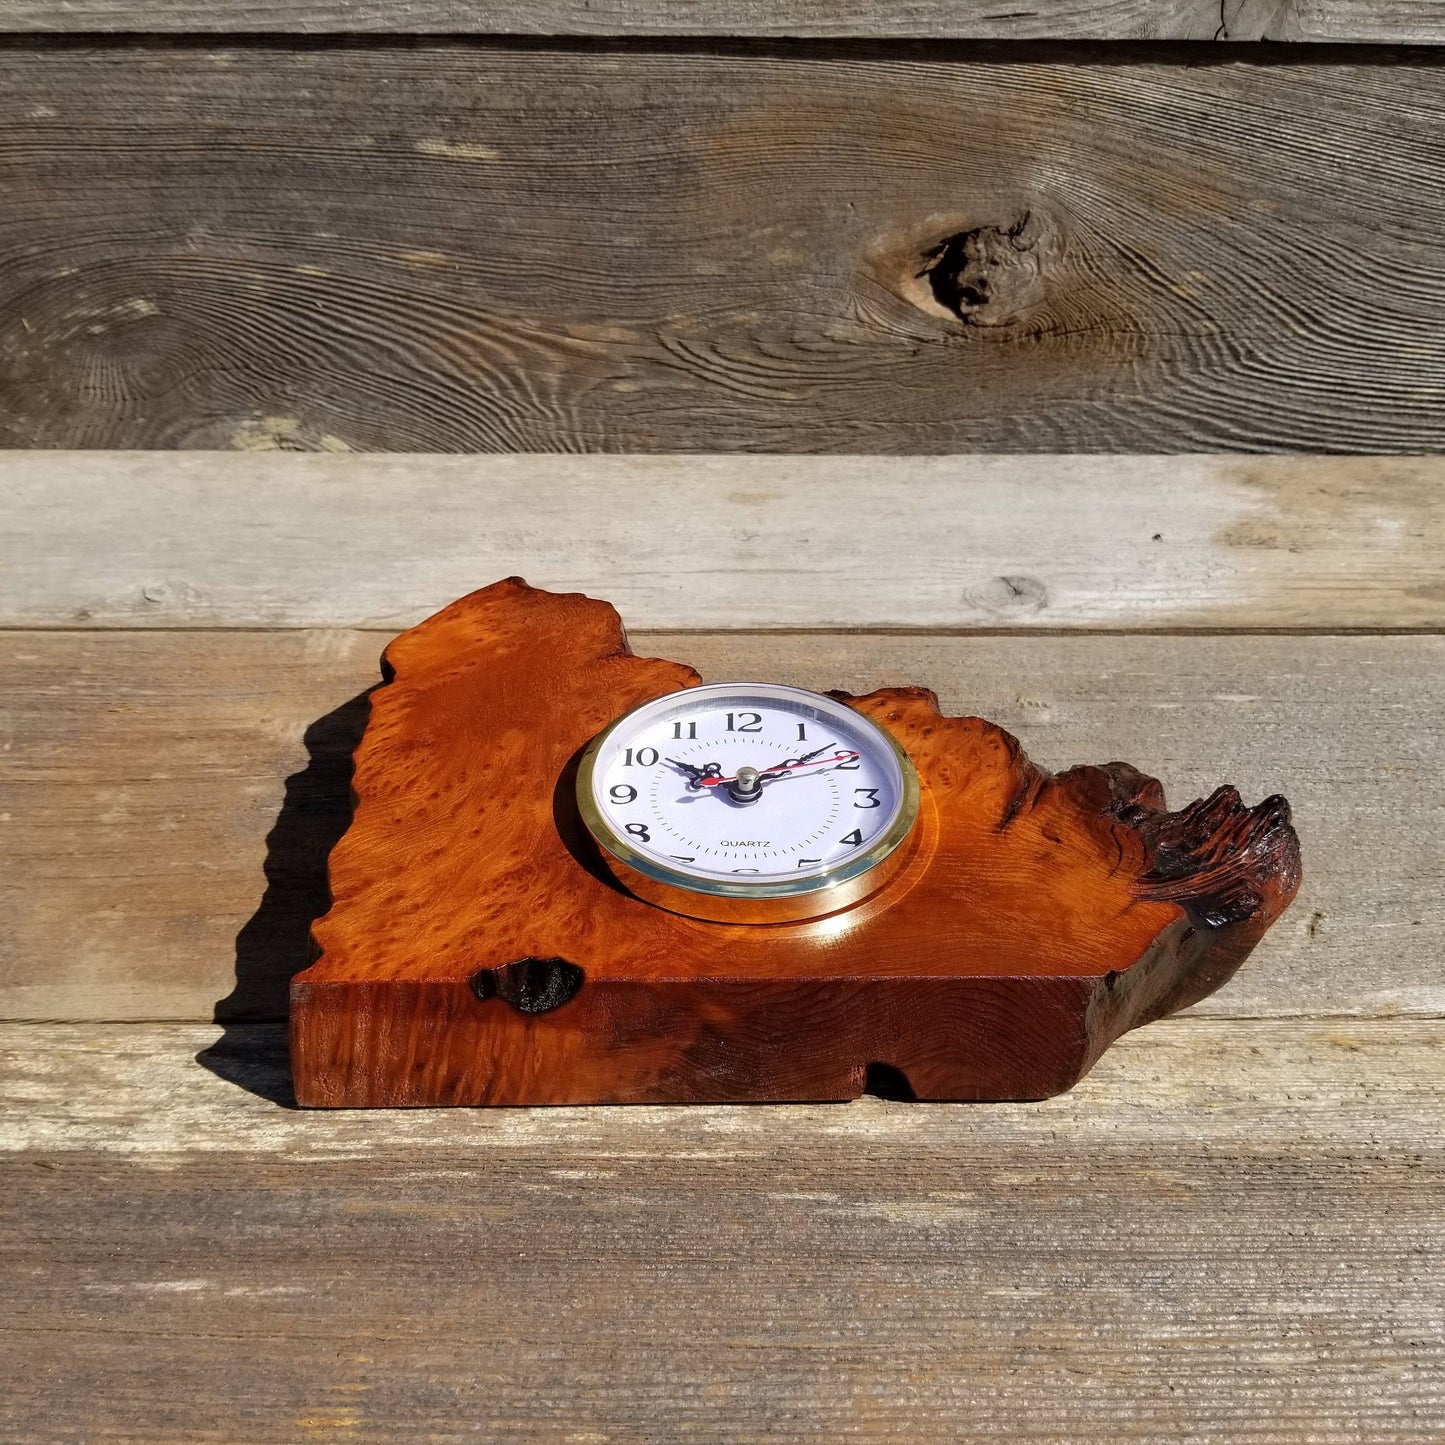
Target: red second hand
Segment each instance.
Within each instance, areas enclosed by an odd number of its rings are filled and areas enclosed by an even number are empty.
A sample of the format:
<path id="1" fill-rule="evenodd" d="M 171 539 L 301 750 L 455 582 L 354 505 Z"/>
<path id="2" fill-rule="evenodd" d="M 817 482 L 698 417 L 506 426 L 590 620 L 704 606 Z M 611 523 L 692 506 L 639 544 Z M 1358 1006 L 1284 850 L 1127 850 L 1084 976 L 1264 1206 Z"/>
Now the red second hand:
<path id="1" fill-rule="evenodd" d="M 807 766 L 817 766 L 854 760 L 862 756 L 854 751 L 845 751 L 828 758 L 819 758 L 800 763 L 786 765 L 780 764 L 770 768 L 759 770 L 760 776 L 788 771 Z M 698 780 L 701 786 L 712 787 L 736 781 L 736 776 L 731 777 L 707 777 Z"/>

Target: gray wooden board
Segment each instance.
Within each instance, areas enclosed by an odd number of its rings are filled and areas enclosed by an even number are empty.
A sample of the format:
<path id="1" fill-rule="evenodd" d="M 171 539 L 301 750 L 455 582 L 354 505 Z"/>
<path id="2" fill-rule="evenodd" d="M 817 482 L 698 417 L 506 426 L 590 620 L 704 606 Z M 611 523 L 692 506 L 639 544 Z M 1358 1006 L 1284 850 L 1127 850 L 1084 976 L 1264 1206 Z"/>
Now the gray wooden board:
<path id="1" fill-rule="evenodd" d="M 348 820 L 348 763 L 386 634 L 322 630 L 279 632 L 31 632 L 0 635 L 0 817 L 7 867 L 0 885 L 0 1010 L 6 1018 L 207 1019 L 218 1003 L 227 1017 L 281 1017 L 288 975 L 304 962 L 308 921 L 325 906 L 324 857 Z M 1012 729 L 1045 767 L 1123 758 L 1160 777 L 1176 805 L 1231 780 L 1253 801 L 1280 790 L 1292 799 L 1303 844 L 1305 883 L 1300 897 L 1228 988 L 1201 1006 L 1209 1015 L 1438 1014 L 1445 1010 L 1437 945 L 1445 919 L 1445 831 L 1440 804 L 1445 639 L 1436 636 L 1358 637 L 1203 636 L 937 637 L 639 634 L 634 649 L 693 663 L 712 680 L 745 675 L 860 692 L 891 683 L 933 686 L 949 711 L 981 713 Z"/>
<path id="2" fill-rule="evenodd" d="M 926 46 L 548 46 L 418 41 L 356 46 L 13 46 L 0 52 L 0 439 L 11 446 L 440 451 L 1439 451 L 1445 439 L 1445 69 L 1424 49 L 1372 65 L 1331 51 L 1324 64 L 1199 61 L 1194 50 L 1122 64 L 1117 53 Z"/>
<path id="3" fill-rule="evenodd" d="M 419 1161 L 439 1151 L 472 1151 L 479 1166 L 515 1153 L 568 1154 L 583 1164 L 644 1165 L 692 1157 L 785 1157 L 825 1146 L 841 1161 L 887 1142 L 921 1153 L 935 1140 L 943 1157 L 964 1163 L 970 1146 L 1045 1150 L 1054 1144 L 1131 1157 L 1158 1145 L 1194 1145 L 1225 1153 L 1308 1151 L 1323 1157 L 1371 1148 L 1394 1154 L 1444 1143 L 1434 1111 L 1445 1088 L 1445 1019 L 1217 1019 L 1191 1013 L 1125 1034 L 1074 1091 L 1040 1103 L 899 1107 L 868 1097 L 850 1104 L 637 1106 L 472 1110 L 299 1110 L 291 1106 L 284 1028 L 278 1024 L 0 1023 L 0 1154 L 92 1154 L 168 1167 L 204 1154 L 266 1155 L 293 1163 L 364 1162 L 390 1149 L 406 1149 Z"/>
<path id="4" fill-rule="evenodd" d="M 1434 0 L 1136 0 L 1050 0 L 1002 8 L 991 0 L 732 0 L 703 4 L 696 0 L 224 0 L 206 5 L 197 0 L 7 0 L 0 20 L 6 30 L 22 32 L 92 31 L 477 33 L 596 36 L 728 36 L 907 37 L 1328 41 L 1437 43 L 1445 38 L 1445 8 Z"/>
<path id="5" fill-rule="evenodd" d="M 935 458 L 785 457 L 334 456 L 219 453 L 33 453 L 0 454 L 0 626 L 25 627 L 408 626 L 481 581 L 519 572 L 536 585 L 607 596 L 635 628 L 767 629 L 772 628 L 1439 628 L 1445 624 L 1445 458 L 960 456 Z"/>
<path id="6" fill-rule="evenodd" d="M 0 1324 L 0 1429 L 13 1440 L 220 1440 L 760 1441 L 1428 1442 L 1445 1432 L 1445 1351 L 1438 1320 L 1445 1275 L 1445 1171 L 1438 1126 L 1444 1034 L 1438 1021 L 1255 1024 L 1198 1020 L 1154 1025 L 1121 1041 L 1073 1094 L 1036 1106 L 911 1106 L 864 1100 L 846 1106 L 301 1114 L 268 1101 L 285 1080 L 280 1031 L 135 1025 L 0 1030 L 0 1248 L 7 1288 Z"/>

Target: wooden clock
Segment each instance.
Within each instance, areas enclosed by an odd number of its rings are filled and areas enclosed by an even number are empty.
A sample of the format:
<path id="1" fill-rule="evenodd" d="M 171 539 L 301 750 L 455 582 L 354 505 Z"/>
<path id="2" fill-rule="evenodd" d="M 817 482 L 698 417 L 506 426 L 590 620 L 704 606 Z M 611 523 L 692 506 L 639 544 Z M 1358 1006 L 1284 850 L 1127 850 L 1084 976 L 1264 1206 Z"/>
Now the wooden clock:
<path id="1" fill-rule="evenodd" d="M 297 1099 L 309 1107 L 853 1099 L 877 1077 L 920 1100 L 1039 1099 L 1072 1086 L 1121 1032 L 1197 1001 L 1228 979 L 1299 888 L 1299 850 L 1282 796 L 1246 808 L 1233 787 L 1169 813 L 1158 782 L 1119 762 L 1051 775 L 1031 764 L 1009 733 L 976 717 L 945 717 L 922 687 L 824 696 L 759 680 L 706 685 L 685 665 L 633 656 L 613 607 L 579 595 L 552 595 L 510 578 L 462 599 L 393 641 L 355 764 L 356 817 L 330 858 L 333 907 L 313 928 L 319 958 L 292 982 L 291 1049 Z"/>

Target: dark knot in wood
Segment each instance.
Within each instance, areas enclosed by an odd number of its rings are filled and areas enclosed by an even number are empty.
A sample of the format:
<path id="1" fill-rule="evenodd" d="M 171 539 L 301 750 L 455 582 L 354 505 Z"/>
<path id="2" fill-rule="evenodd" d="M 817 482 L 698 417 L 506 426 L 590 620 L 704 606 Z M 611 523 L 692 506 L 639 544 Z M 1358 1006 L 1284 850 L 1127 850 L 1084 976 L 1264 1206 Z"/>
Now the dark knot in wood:
<path id="1" fill-rule="evenodd" d="M 1038 579 L 1028 575 L 1000 575 L 965 589 L 964 600 L 968 605 L 993 615 L 1006 616 L 1030 615 L 1044 610 L 1048 604 L 1048 593 L 1046 585 Z"/>
<path id="2" fill-rule="evenodd" d="M 570 1001 L 582 987 L 585 976 L 581 968 L 560 957 L 527 957 L 493 968 L 480 970 L 471 977 L 471 987 L 479 999 L 499 998 L 523 1014 L 539 1014 L 551 1011 Z"/>
<path id="3" fill-rule="evenodd" d="M 968 324 L 983 327 L 1010 325 L 1042 298 L 1042 257 L 1039 243 L 1042 225 L 1029 210 L 1011 227 L 984 226 L 951 234 L 925 253 L 919 275 L 928 279 L 935 301 Z"/>

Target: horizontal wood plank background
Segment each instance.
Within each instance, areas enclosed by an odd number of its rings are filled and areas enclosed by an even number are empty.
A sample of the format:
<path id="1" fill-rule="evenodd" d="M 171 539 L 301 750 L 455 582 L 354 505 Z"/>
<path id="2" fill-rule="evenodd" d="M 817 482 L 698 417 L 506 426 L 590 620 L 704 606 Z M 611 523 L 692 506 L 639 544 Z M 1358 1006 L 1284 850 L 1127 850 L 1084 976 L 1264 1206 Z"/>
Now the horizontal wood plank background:
<path id="1" fill-rule="evenodd" d="M 1445 520 L 1439 452 L 1445 440 L 1445 106 L 1445 9 L 1431 0 L 1076 0 L 1008 6 L 936 0 L 475 0 L 9 0 L 0 25 L 0 787 L 0 1437 L 19 1440 L 669 1441 L 1431 1442 L 1445 1437 L 1441 1107 Z M 1075 1092 L 1045 1104 L 304 1114 L 293 1111 L 279 1019 L 348 809 L 348 761 L 386 638 L 469 588 L 515 572 L 617 601 L 639 650 L 818 687 L 914 682 L 1007 725 L 1046 766 L 1121 756 L 1159 774 L 1176 804 L 1224 779 L 1293 799 L 1307 870 L 1301 897 L 1230 986 L 1191 1012 L 1124 1038 Z"/>
<path id="2" fill-rule="evenodd" d="M 33 453 L 0 464 L 0 851 L 0 1250 L 10 1288 L 0 1325 L 0 1427 L 18 1439 L 641 1440 L 1432 1441 L 1445 1423 L 1438 1313 L 1442 996 L 1438 960 L 1445 844 L 1437 803 L 1442 750 L 1441 463 L 1429 458 L 499 458 Z M 816 687 L 925 683 L 952 709 L 996 717 L 1046 766 L 1123 756 L 1160 775 L 1177 802 L 1230 777 L 1253 799 L 1282 788 L 1294 801 L 1307 870 L 1302 895 L 1230 986 L 1188 1014 L 1123 1039 L 1077 1091 L 1041 1106 L 479 1111 L 317 1115 L 292 1112 L 283 1040 L 275 1020 L 325 894 L 325 853 L 347 823 L 349 763 L 382 647 L 397 626 L 519 565 L 540 581 L 617 597 L 639 650 Z"/>
<path id="3" fill-rule="evenodd" d="M 77 1151 L 108 1158 L 175 1161 L 211 1153 L 363 1161 L 385 1149 L 473 1151 L 476 1166 L 550 1145 L 565 1149 L 573 1161 L 626 1169 L 627 1160 L 675 1159 L 710 1140 L 717 1154 L 782 1159 L 848 1145 L 860 1156 L 889 1144 L 927 1154 L 930 1135 L 940 1142 L 932 1166 L 965 1172 L 972 1147 L 1044 1147 L 1057 1138 L 1116 1159 L 1147 1163 L 1150 1146 L 1204 1146 L 1240 1158 L 1254 1151 L 1265 1157 L 1298 1145 L 1324 1157 L 1441 1142 L 1421 1135 L 1440 1091 L 1435 1071 L 1445 1060 L 1445 1019 L 1210 1019 L 1190 1014 L 1134 1031 L 1115 1043 L 1079 1088 L 1047 1101 L 1017 1104 L 906 1107 L 865 1096 L 848 1104 L 628 1106 L 581 1108 L 302 1111 L 272 1107 L 290 1088 L 283 1027 L 271 1024 L 237 1025 L 222 1034 L 213 1023 L 0 1023 L 0 1075 L 8 1098 L 22 1104 L 0 1137 L 0 1157 L 26 1150 Z M 149 1107 L 158 1095 L 171 1107 Z"/>
<path id="4" fill-rule="evenodd" d="M 13 1191 L 0 1195 L 5 1252 L 20 1263 L 0 1329 L 0 1377 L 13 1438 L 245 1440 L 826 1441 L 1428 1441 L 1441 1415 L 1442 1163 L 1430 1077 L 1445 1053 L 1440 1023 L 1261 1024 L 1159 1024 L 1121 1041 L 1075 1093 L 1039 1106 L 917 1107 L 870 1100 L 834 1107 L 461 1111 L 297 1116 L 268 1100 L 285 1081 L 280 1037 L 182 1026 L 0 1030 L 0 1085 L 15 1102 Z"/>
<path id="5" fill-rule="evenodd" d="M 7 748 L 0 774 L 0 825 L 8 842 L 9 874 L 0 904 L 0 1017 L 14 1019 L 283 1018 L 289 975 L 305 964 L 307 924 L 325 905 L 324 857 L 349 818 L 347 758 L 366 716 L 359 695 L 377 682 L 384 632 L 0 633 Z M 710 681 L 750 674 L 817 689 L 919 684 L 935 688 L 946 711 L 982 714 L 1012 730 L 1045 767 L 1123 758 L 1161 777 L 1176 806 L 1232 780 L 1253 800 L 1284 790 L 1294 803 L 1306 862 L 1301 897 L 1230 986 L 1198 1007 L 1212 1016 L 1445 1013 L 1437 943 L 1445 923 L 1445 840 L 1438 825 L 1437 771 L 1445 732 L 1445 645 L 1439 637 L 1278 637 L 872 638 L 853 635 L 638 635 L 634 650 L 694 664 Z"/>
<path id="6" fill-rule="evenodd" d="M 1445 73 L 1437 52 L 1329 51 L 1322 64 L 1268 63 L 1276 53 L 1186 49 L 1127 61 L 1127 53 L 953 45 L 571 46 L 453 41 L 304 45 L 268 40 L 240 45 L 107 44 L 0 47 L 0 440 L 9 446 L 494 452 L 1437 451 L 1445 444 Z"/>
<path id="7" fill-rule="evenodd" d="M 1437 458 L 1005 457 L 897 458 L 719 457 L 429 457 L 0 453 L 0 625 L 12 627 L 406 627 L 473 588 L 517 572 L 539 587 L 605 596 L 639 629 L 1297 630 L 1438 629 L 1445 623 L 1445 460 Z"/>
<path id="8" fill-rule="evenodd" d="M 672 0 L 220 0 L 208 5 L 196 0 L 8 0 L 0 19 L 0 32 L 114 32 L 475 33 L 576 36 L 947 37 L 997 39 L 1311 41 L 1438 43 L 1445 38 L 1445 9 L 1435 0 L 1042 0 L 1002 7 L 992 0 Z"/>

